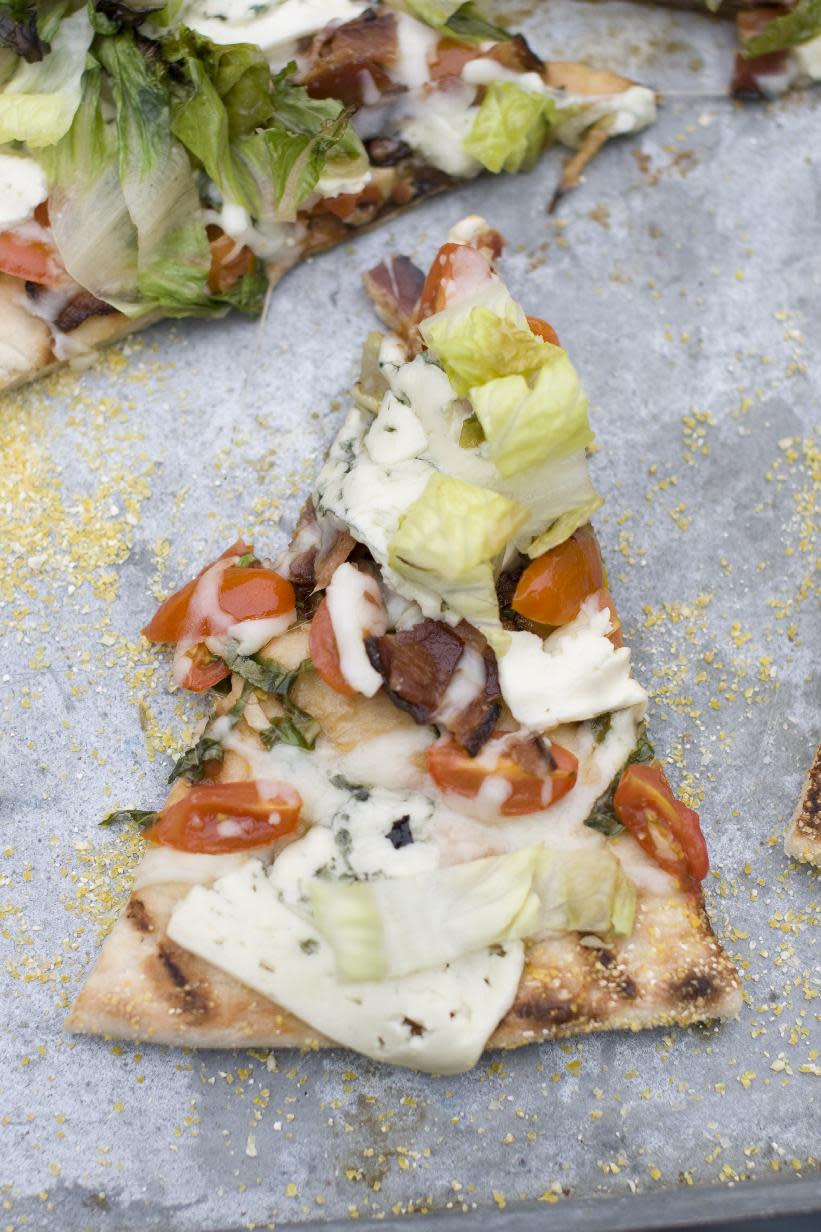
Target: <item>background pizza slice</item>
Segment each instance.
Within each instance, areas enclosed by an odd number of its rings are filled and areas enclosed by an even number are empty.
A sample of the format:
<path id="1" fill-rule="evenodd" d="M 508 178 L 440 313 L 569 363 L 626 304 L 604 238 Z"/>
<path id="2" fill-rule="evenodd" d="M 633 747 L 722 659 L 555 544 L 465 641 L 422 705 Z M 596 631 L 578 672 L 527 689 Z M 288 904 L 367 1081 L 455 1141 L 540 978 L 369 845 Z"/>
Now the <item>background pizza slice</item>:
<path id="1" fill-rule="evenodd" d="M 272 568 L 239 541 L 163 604 L 144 632 L 151 640 L 174 645 L 174 678 L 186 689 L 219 691 L 213 714 L 197 743 L 176 764 L 172 794 L 160 813 L 136 815 L 148 841 L 131 896 L 68 1020 L 73 1030 L 200 1046 L 342 1044 L 379 1060 L 452 1073 L 472 1066 L 483 1049 L 612 1028 L 698 1022 L 738 1012 L 739 978 L 711 930 L 701 886 L 709 865 L 697 814 L 675 797 L 643 731 L 647 695 L 633 675 L 589 516 L 600 503 L 587 474 L 585 449 L 591 438 L 579 377 L 548 322 L 524 314 L 495 272 L 501 237 L 475 217 L 453 229 L 412 305 L 404 292 L 412 277 L 401 259 L 372 271 L 369 281 L 396 333 L 369 339 L 353 401 L 285 555 Z"/>
<path id="2" fill-rule="evenodd" d="M 555 141 L 575 151 L 562 180 L 561 192 L 577 183 L 584 167 L 609 137 L 638 131 L 655 119 L 655 94 L 625 78 L 581 65 L 544 62 L 522 39 L 481 18 L 472 5 L 382 3 L 336 0 L 308 6 L 293 0 L 260 11 L 259 5 L 233 5 L 231 22 L 209 2 L 183 5 L 172 29 L 147 5 L 88 6 L 77 1 L 11 23 L 5 42 L 0 90 L 0 390 L 20 383 L 163 317 L 220 316 L 232 308 L 255 316 L 263 310 L 271 286 L 298 262 L 477 174 L 525 172 Z"/>

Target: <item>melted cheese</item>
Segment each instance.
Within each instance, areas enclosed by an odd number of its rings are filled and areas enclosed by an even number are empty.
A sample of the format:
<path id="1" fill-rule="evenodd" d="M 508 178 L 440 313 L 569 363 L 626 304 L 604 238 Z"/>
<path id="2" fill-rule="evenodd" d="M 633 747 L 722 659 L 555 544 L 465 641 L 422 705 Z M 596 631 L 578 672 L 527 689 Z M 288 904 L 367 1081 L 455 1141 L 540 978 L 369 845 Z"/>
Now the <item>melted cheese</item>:
<path id="1" fill-rule="evenodd" d="M 0 156 L 0 230 L 12 229 L 32 219 L 36 206 L 45 200 L 48 194 L 47 180 L 44 171 L 34 159 L 20 155 L 2 152 Z"/>
<path id="2" fill-rule="evenodd" d="M 369 661 L 363 640 L 369 635 L 379 636 L 387 631 L 387 622 L 377 582 L 370 576 L 345 561 L 335 571 L 326 592 L 327 603 L 338 651 L 341 672 L 351 687 L 368 697 L 373 697 L 382 686 L 382 678 Z"/>
<path id="3" fill-rule="evenodd" d="M 625 647 L 617 648 L 609 641 L 610 615 L 608 610 L 596 611 L 588 601 L 573 622 L 557 630 L 545 640 L 530 632 L 516 631 L 511 633 L 510 648 L 499 658 L 499 675 L 502 694 L 515 718 L 525 727 L 543 732 L 561 723 L 585 720 L 606 712 L 646 704 L 647 698 L 643 688 L 630 674 L 630 651 Z"/>
<path id="4" fill-rule="evenodd" d="M 525 959 L 521 942 L 508 943 L 497 952 L 485 949 L 439 968 L 377 983 L 344 984 L 338 979 L 332 950 L 310 923 L 284 905 L 260 863 L 252 861 L 242 870 L 222 879 L 211 891 L 197 886 L 173 912 L 168 931 L 172 940 L 233 975 L 311 1025 L 316 1031 L 371 1058 L 428 1072 L 459 1073 L 475 1065 L 492 1031 L 514 1000 Z"/>
<path id="5" fill-rule="evenodd" d="M 435 716 L 436 721 L 446 726 L 470 705 L 482 695 L 487 679 L 487 674 L 483 656 L 471 646 L 466 646 L 453 674 Z"/>
<path id="6" fill-rule="evenodd" d="M 400 122 L 400 135 L 426 162 L 450 175 L 461 178 L 472 178 L 480 173 L 483 165 L 464 149 L 464 142 L 471 130 L 479 109 L 474 103 L 476 89 L 466 85 L 462 88 L 436 92 L 410 101 L 407 112 Z"/>

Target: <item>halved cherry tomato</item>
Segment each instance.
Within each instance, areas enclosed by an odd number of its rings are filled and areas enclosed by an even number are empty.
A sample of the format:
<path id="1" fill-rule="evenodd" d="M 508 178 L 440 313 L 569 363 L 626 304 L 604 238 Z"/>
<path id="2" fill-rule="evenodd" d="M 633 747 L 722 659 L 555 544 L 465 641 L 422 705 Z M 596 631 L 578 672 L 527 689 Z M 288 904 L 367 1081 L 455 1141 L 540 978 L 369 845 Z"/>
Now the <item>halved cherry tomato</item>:
<path id="1" fill-rule="evenodd" d="M 348 682 L 342 673 L 338 648 L 327 600 L 323 598 L 312 619 L 309 636 L 309 651 L 314 667 L 322 678 L 336 691 L 346 696 L 353 697 L 357 692 Z"/>
<path id="2" fill-rule="evenodd" d="M 146 831 L 144 836 L 148 841 L 191 853 L 222 854 L 247 850 L 266 845 L 293 832 L 297 828 L 302 801 L 298 793 L 287 784 L 266 784 L 262 795 L 257 781 L 242 781 L 192 787 L 180 800 L 164 809 L 157 822 Z"/>
<path id="3" fill-rule="evenodd" d="M 416 311 L 416 318 L 418 322 L 443 310 L 447 305 L 452 287 L 460 281 L 475 287 L 490 278 L 492 272 L 489 260 L 479 249 L 469 244 L 449 242 L 441 247 L 432 263 L 424 284 Z"/>
<path id="4" fill-rule="evenodd" d="M 544 742 L 544 749 L 538 749 L 531 738 L 522 735 L 517 742 L 515 734 L 502 741 L 496 761 L 488 763 L 492 744 L 474 759 L 453 739 L 437 742 L 429 748 L 427 755 L 428 772 L 442 791 L 474 799 L 489 778 L 502 779 L 511 787 L 509 793 L 499 807 L 501 816 L 516 816 L 545 810 L 569 792 L 577 781 L 578 761 L 574 754 L 557 744 Z"/>
<path id="5" fill-rule="evenodd" d="M 66 272 L 56 248 L 46 239 L 32 239 L 23 237 L 12 231 L 0 232 L 0 272 L 28 281 L 49 287 L 59 287 L 66 279 Z"/>
<path id="6" fill-rule="evenodd" d="M 211 254 L 211 263 L 208 276 L 208 288 L 213 293 L 220 293 L 229 289 L 244 276 L 254 271 L 256 264 L 256 256 L 248 246 L 239 246 L 236 240 L 212 226 L 208 229 Z"/>
<path id="7" fill-rule="evenodd" d="M 652 859 L 665 871 L 685 881 L 702 882 L 709 869 L 709 858 L 698 814 L 675 798 L 661 766 L 655 763 L 649 765 L 639 764 L 629 765 L 622 775 L 614 796 L 613 805 L 616 816 Z"/>
<path id="8" fill-rule="evenodd" d="M 203 692 L 219 683 L 230 676 L 230 669 L 222 659 L 210 653 L 204 643 L 197 643 L 189 648 L 185 654 L 188 665 L 186 673 L 179 681 L 181 687 L 194 692 Z"/>
<path id="9" fill-rule="evenodd" d="M 617 613 L 615 605 L 610 592 L 605 586 L 592 593 L 589 597 L 596 605 L 597 610 L 608 609 L 614 629 L 607 636 L 616 648 L 620 648 L 624 646 L 621 623 Z"/>
<path id="10" fill-rule="evenodd" d="M 552 326 L 539 317 L 527 316 L 528 325 L 532 333 L 549 343 L 556 346 L 560 346 L 558 336 Z"/>
<path id="11" fill-rule="evenodd" d="M 512 602 L 512 609 L 534 622 L 554 626 L 566 625 L 576 617 L 585 598 L 602 587 L 604 582 L 604 572 L 594 532 L 587 524 L 578 530 L 567 540 L 539 557 L 526 568 L 519 581 Z"/>
<path id="12" fill-rule="evenodd" d="M 198 575 L 163 602 L 148 625 L 141 631 L 151 642 L 175 644 L 180 638 L 192 595 L 200 578 L 217 561 L 211 561 Z M 217 559 L 221 560 L 230 557 L 240 557 L 252 551 L 252 547 L 238 540 L 223 552 Z"/>

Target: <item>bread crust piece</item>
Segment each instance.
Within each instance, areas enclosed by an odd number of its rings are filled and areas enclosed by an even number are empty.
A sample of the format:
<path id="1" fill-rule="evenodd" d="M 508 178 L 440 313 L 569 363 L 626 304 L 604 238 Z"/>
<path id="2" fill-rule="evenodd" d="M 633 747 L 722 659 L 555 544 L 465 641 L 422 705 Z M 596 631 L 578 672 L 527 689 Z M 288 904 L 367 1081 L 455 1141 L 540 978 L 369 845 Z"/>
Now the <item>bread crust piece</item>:
<path id="1" fill-rule="evenodd" d="M 738 975 L 713 934 L 700 889 L 660 897 L 641 890 L 634 931 L 628 939 L 594 948 L 573 933 L 527 946 L 526 961 L 516 1000 L 488 1043 L 488 1048 L 512 1048 L 531 1042 L 618 1028 L 636 1029 L 662 1025 L 683 1025 L 737 1015 L 742 1000 Z M 67 1021 L 68 1030 L 136 1040 L 202 1047 L 328 1047 L 334 1044 L 284 1010 L 204 960 L 182 949 L 167 937 L 167 924 L 174 907 L 191 888 L 184 882 L 164 882 L 134 889 Z M 347 698 L 333 691 L 313 672 L 297 680 L 295 701 L 318 718 L 326 736 L 341 753 L 398 727 L 415 725 L 384 696 Z M 302 660 L 307 648 L 307 627 L 298 625 L 265 649 L 288 669 Z M 237 754 L 228 752 L 218 777 L 224 781 L 246 777 L 245 763 Z M 175 798 L 187 788 L 177 783 L 171 797 Z M 238 730 L 251 739 L 251 730 L 243 723 Z M 220 702 L 220 709 L 228 709 L 231 697 Z"/>
<path id="2" fill-rule="evenodd" d="M 784 843 L 786 853 L 794 858 L 821 867 L 821 745 L 820 743 L 807 776 L 799 800 L 786 832 Z"/>

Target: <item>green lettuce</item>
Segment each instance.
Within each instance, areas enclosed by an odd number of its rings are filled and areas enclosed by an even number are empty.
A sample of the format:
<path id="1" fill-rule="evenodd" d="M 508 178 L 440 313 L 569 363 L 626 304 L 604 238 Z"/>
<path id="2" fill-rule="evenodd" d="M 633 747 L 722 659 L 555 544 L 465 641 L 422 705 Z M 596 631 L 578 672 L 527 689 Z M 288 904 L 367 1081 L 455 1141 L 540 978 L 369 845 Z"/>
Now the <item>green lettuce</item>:
<path id="1" fill-rule="evenodd" d="M 751 39 L 744 41 L 741 46 L 741 54 L 746 58 L 753 58 L 801 44 L 821 35 L 821 0 L 799 0 L 798 4 L 788 12 L 770 22 L 762 32 Z"/>
<path id="2" fill-rule="evenodd" d="M 409 567 L 448 582 L 460 579 L 480 565 L 493 559 L 527 520 L 527 510 L 511 499 L 448 475 L 435 473 L 430 478 L 422 494 L 405 513 L 389 545 L 389 563 L 399 573 Z"/>
<path id="3" fill-rule="evenodd" d="M 486 947 L 526 936 L 536 928 L 540 904 L 532 889 L 539 848 L 532 848 L 404 877 L 355 882 L 332 881 L 314 878 L 308 889 L 315 925 L 334 951 L 340 978 L 353 981 L 374 980 L 402 977 L 418 970 L 439 966 Z"/>
<path id="4" fill-rule="evenodd" d="M 611 933 L 624 936 L 632 931 L 637 898 L 635 886 L 623 871 L 620 861 L 604 846 L 580 851 L 566 851 L 544 847 L 539 852 L 535 873 L 534 888 L 540 900 L 539 931 L 572 931 L 602 935 Z"/>
<path id="5" fill-rule="evenodd" d="M 528 521 L 514 539 L 514 546 L 534 557 L 563 541 L 579 526 L 583 524 L 603 502 L 592 482 L 584 449 L 560 458 L 549 458 L 494 484 L 497 490 L 522 504 L 529 511 Z"/>
<path id="6" fill-rule="evenodd" d="M 464 149 L 492 173 L 504 172 L 514 173 L 532 168 L 554 135 L 553 125 L 556 117 L 557 108 L 553 100 L 544 98 L 541 94 L 525 90 L 512 82 L 492 82 L 488 86 L 470 132 L 464 142 Z"/>
<path id="7" fill-rule="evenodd" d="M 186 150 L 171 134 L 167 96 L 158 71 L 152 68 L 135 45 L 133 34 L 129 31 L 101 41 L 100 56 L 110 75 L 116 108 L 119 176 L 127 208 L 138 233 L 137 287 L 141 297 L 162 307 L 166 313 L 203 308 L 209 304 L 208 275 L 210 267 L 210 250 L 200 207 L 199 197 Z"/>
<path id="8" fill-rule="evenodd" d="M 580 526 L 585 525 L 604 502 L 602 497 L 597 494 L 571 507 L 554 520 L 547 529 L 534 539 L 527 548 L 527 554 L 533 559 L 539 556 L 562 543 L 572 535 Z"/>
<path id="9" fill-rule="evenodd" d="M 471 403 L 484 432 L 490 455 L 501 475 L 507 478 L 549 457 L 561 457 L 582 450 L 593 438 L 587 411 L 588 404 L 575 369 L 564 350 L 542 342 L 542 365 L 530 380 L 521 375 L 502 376 L 472 388 L 469 393 Z"/>
<path id="10" fill-rule="evenodd" d="M 473 306 L 458 303 L 426 319 L 419 327 L 426 344 L 437 357 L 458 394 L 463 397 L 474 387 L 503 376 L 530 371 L 542 367 L 547 356 L 558 349 L 532 333 L 521 311 L 511 298 L 509 307 L 500 299 L 501 313 L 484 304 Z"/>
<path id="11" fill-rule="evenodd" d="M 0 93 L 0 144 L 12 141 L 25 141 L 33 150 L 52 146 L 67 134 L 81 102 L 83 73 L 86 65 L 86 57 L 94 34 L 87 11 L 84 7 L 59 22 L 50 38 L 50 50 L 42 59 L 28 63 L 22 60 Z"/>
<path id="12" fill-rule="evenodd" d="M 413 15 L 451 39 L 468 44 L 508 40 L 511 36 L 507 31 L 491 22 L 483 16 L 477 5 L 470 0 L 466 4 L 460 0 L 404 0 L 403 7 Z"/>

